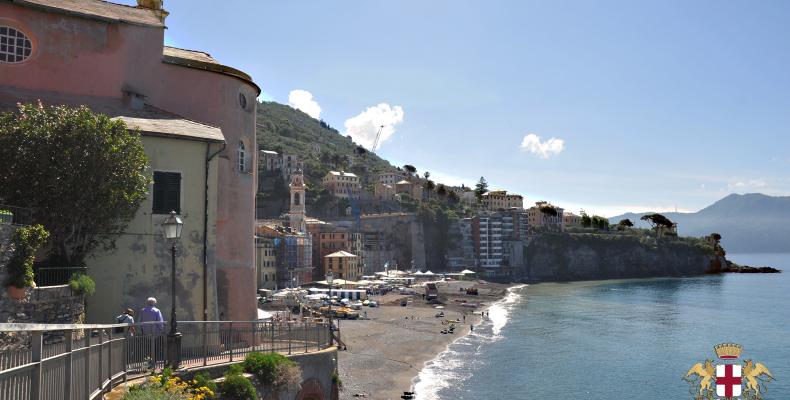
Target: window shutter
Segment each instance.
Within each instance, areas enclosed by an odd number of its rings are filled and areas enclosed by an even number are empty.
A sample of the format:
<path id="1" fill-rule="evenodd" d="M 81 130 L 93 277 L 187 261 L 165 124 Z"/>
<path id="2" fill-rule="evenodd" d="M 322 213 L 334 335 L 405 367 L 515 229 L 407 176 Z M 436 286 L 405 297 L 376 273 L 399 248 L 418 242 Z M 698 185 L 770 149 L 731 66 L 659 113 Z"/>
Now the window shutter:
<path id="1" fill-rule="evenodd" d="M 154 171 L 153 210 L 153 214 L 169 214 L 172 210 L 180 214 L 180 192 L 181 174 L 179 173 Z"/>

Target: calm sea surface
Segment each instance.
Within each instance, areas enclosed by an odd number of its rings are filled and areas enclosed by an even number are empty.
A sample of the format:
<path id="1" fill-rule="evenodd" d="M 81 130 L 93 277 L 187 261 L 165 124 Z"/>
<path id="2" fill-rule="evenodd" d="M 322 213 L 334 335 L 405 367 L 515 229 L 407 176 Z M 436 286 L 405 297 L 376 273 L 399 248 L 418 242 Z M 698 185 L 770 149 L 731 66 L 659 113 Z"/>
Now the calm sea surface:
<path id="1" fill-rule="evenodd" d="M 690 399 L 689 385 L 680 379 L 693 364 L 715 356 L 713 345 L 724 342 L 740 343 L 744 349 L 742 356 L 765 363 L 777 379 L 769 384 L 765 399 L 790 399 L 790 254 L 730 254 L 728 258 L 739 263 L 775 266 L 788 272 L 780 274 L 734 274 L 688 278 L 607 281 L 534 285 L 512 290 L 511 295 L 490 310 L 491 318 L 475 329 L 474 333 L 455 342 L 435 360 L 427 364 L 416 380 L 415 388 L 419 399 L 492 399 L 496 398 L 543 399 Z"/>

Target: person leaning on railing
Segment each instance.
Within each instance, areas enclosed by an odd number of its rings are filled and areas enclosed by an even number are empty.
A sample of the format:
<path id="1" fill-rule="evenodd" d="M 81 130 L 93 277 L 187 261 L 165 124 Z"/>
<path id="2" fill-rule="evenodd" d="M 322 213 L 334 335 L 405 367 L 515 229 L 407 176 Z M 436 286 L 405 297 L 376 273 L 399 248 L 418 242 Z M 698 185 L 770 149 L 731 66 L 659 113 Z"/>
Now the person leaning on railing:
<path id="1" fill-rule="evenodd" d="M 131 308 L 126 308 L 125 312 L 116 317 L 116 323 L 121 324 L 129 324 L 129 335 L 134 335 L 135 331 L 133 314 L 135 314 Z M 118 327 L 114 329 L 114 333 L 124 333 L 124 327 Z"/>

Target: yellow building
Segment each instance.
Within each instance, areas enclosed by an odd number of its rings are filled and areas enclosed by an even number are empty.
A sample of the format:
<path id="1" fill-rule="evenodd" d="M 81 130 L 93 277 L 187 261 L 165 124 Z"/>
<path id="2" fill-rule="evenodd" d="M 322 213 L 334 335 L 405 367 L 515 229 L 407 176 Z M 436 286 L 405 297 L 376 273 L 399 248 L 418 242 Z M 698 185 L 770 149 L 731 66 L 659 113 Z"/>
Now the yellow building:
<path id="1" fill-rule="evenodd" d="M 401 181 L 396 183 L 395 187 L 395 191 L 397 195 L 403 195 L 405 194 L 416 200 L 422 200 L 423 188 L 419 181 L 415 182 L 411 182 L 406 180 Z"/>
<path id="2" fill-rule="evenodd" d="M 486 210 L 495 211 L 502 209 L 506 210 L 512 208 L 516 208 L 523 209 L 523 196 L 516 194 L 508 194 L 506 190 L 489 191 L 482 195 L 481 202 L 483 206 Z"/>
<path id="3" fill-rule="evenodd" d="M 395 197 L 395 189 L 392 185 L 388 184 L 380 183 L 374 184 L 374 198 L 379 201 L 394 201 Z"/>
<path id="4" fill-rule="evenodd" d="M 570 212 L 564 212 L 563 215 L 563 229 L 567 227 L 577 227 L 581 226 L 581 216 L 574 214 Z"/>
<path id="5" fill-rule="evenodd" d="M 340 251 L 324 256 L 324 270 L 328 273 L 330 270 L 335 278 L 355 281 L 359 280 L 363 274 L 362 268 L 358 262 L 358 258 L 356 255 L 343 251 Z"/>
<path id="6" fill-rule="evenodd" d="M 257 286 L 258 289 L 268 289 L 273 290 L 277 289 L 276 260 L 276 256 L 273 241 L 271 238 L 261 237 L 256 237 L 256 264 Z"/>
<path id="7" fill-rule="evenodd" d="M 333 195 L 338 198 L 359 198 L 361 187 L 359 177 L 352 173 L 341 171 L 329 171 L 322 179 L 323 186 Z"/>
<path id="8" fill-rule="evenodd" d="M 563 229 L 563 221 L 564 209 L 553 205 L 545 201 L 540 201 L 535 203 L 535 205 L 527 210 L 529 228 L 534 230 L 535 229 L 552 230 L 559 231 Z"/>

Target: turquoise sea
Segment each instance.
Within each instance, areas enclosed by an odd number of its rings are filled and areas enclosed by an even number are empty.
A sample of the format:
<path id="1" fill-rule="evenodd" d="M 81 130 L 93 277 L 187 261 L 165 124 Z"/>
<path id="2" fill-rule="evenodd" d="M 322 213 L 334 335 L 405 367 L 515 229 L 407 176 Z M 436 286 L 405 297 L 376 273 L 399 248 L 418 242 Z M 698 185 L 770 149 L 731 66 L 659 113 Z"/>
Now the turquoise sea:
<path id="1" fill-rule="evenodd" d="M 702 277 L 604 281 L 532 285 L 513 289 L 508 297 L 491 308 L 489 320 L 485 321 L 470 335 L 456 341 L 436 359 L 427 364 L 414 382 L 418 399 L 691 399 L 689 384 L 681 379 L 692 365 L 707 358 L 715 359 L 714 344 L 733 341 L 743 346 L 742 357 L 762 362 L 772 371 L 777 380 L 769 383 L 765 399 L 790 399 L 790 254 L 730 254 L 728 258 L 741 264 L 774 266 L 788 272 L 780 274 L 729 274 Z"/>

